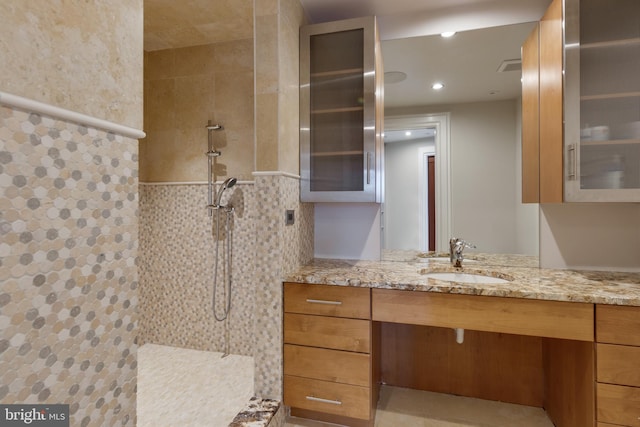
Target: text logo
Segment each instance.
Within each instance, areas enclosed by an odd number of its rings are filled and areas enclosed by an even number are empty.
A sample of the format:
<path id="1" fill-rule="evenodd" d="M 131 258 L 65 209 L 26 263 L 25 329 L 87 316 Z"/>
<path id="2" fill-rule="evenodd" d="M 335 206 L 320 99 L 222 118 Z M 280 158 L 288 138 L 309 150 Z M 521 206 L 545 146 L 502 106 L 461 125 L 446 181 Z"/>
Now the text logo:
<path id="1" fill-rule="evenodd" d="M 0 426 L 5 427 L 23 426 L 42 427 L 69 427 L 69 404 L 37 404 L 33 405 L 11 404 L 9 405 L 0 405 Z"/>

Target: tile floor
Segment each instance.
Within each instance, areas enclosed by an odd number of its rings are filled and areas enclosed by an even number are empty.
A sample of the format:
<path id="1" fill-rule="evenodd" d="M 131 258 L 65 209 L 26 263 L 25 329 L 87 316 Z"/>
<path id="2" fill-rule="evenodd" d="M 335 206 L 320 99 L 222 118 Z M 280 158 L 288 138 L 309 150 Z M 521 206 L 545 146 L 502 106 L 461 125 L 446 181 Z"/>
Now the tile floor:
<path id="1" fill-rule="evenodd" d="M 387 386 L 383 385 L 377 411 L 375 427 L 516 427 L 553 427 L 553 423 L 548 418 L 542 409 L 525 406 L 443 394 Z M 285 427 L 324 427 L 333 425 L 295 418 L 288 418 Z"/>
<path id="2" fill-rule="evenodd" d="M 201 351 L 150 344 L 144 344 L 138 351 L 137 422 L 137 427 L 173 427 L 178 426 L 201 427 L 226 427 L 245 406 L 254 393 L 254 362 L 252 357 L 233 355 L 223 358 L 221 353 Z"/>
<path id="3" fill-rule="evenodd" d="M 172 427 L 176 426 L 203 427 L 226 427 L 240 410 L 242 410 L 253 394 L 253 357 L 232 355 L 221 359 L 222 354 L 150 344 L 146 344 L 138 350 L 137 427 Z M 554 427 L 543 410 L 538 408 L 387 386 L 382 386 L 376 419 L 375 427 Z M 285 427 L 326 427 L 331 425 L 297 418 L 288 418 Z"/>

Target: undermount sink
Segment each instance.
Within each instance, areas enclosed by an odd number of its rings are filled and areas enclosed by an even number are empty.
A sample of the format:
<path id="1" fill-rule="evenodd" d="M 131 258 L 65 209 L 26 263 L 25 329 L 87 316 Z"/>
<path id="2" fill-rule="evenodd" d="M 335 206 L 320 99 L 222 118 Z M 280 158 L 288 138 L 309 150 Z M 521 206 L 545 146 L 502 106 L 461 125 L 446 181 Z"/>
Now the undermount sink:
<path id="1" fill-rule="evenodd" d="M 425 277 L 433 279 L 461 283 L 484 284 L 499 284 L 508 283 L 511 281 L 501 278 L 477 274 L 453 272 L 432 272 L 428 273 L 423 273 Z"/>

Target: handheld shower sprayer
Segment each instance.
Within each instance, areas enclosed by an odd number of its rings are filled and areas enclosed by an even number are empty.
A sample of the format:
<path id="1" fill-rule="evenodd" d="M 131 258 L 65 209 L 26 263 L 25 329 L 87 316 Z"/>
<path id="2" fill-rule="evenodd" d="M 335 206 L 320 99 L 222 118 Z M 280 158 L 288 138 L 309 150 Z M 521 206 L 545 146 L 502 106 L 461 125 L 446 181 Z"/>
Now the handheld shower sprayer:
<path id="1" fill-rule="evenodd" d="M 221 203 L 222 196 L 225 190 L 232 187 L 237 183 L 237 179 L 234 177 L 230 177 L 225 180 L 218 191 L 216 201 L 214 206 L 218 208 L 223 207 L 219 204 Z"/>

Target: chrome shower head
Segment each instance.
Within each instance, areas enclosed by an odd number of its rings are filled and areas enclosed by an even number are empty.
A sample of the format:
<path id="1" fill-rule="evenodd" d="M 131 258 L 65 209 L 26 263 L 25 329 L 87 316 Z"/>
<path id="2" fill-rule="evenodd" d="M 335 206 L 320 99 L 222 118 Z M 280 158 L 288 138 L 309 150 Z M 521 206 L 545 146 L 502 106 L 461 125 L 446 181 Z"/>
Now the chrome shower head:
<path id="1" fill-rule="evenodd" d="M 227 178 L 222 184 L 221 187 L 218 192 L 216 201 L 215 206 L 219 207 L 221 202 L 222 196 L 225 190 L 232 187 L 237 183 L 237 179 L 234 177 L 229 177 L 231 178 Z"/>

